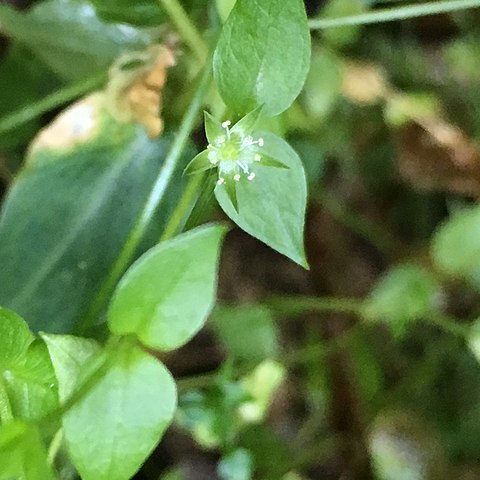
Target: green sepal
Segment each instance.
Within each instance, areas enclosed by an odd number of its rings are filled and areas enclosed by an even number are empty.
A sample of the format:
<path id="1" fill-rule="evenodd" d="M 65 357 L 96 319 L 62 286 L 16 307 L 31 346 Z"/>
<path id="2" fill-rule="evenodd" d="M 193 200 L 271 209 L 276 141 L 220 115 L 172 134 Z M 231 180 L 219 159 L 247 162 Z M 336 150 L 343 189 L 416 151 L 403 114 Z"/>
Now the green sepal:
<path id="1" fill-rule="evenodd" d="M 230 177 L 225 178 L 225 183 L 216 186 L 216 189 L 224 189 L 230 201 L 236 212 L 238 212 L 238 203 L 236 187 L 237 182 L 233 180 L 233 176 L 228 176 Z"/>
<path id="2" fill-rule="evenodd" d="M 237 122 L 231 129 L 232 133 L 237 133 L 245 135 L 251 135 L 253 132 L 263 109 L 263 104 L 250 112 Z"/>
<path id="3" fill-rule="evenodd" d="M 204 121 L 205 131 L 207 139 L 210 144 L 214 144 L 218 137 L 225 136 L 225 131 L 218 120 L 215 119 L 211 114 L 204 110 Z"/>
<path id="4" fill-rule="evenodd" d="M 184 174 L 189 174 L 189 175 L 203 172 L 211 169 L 215 167 L 210 161 L 208 157 L 209 151 L 205 150 L 196 155 L 193 159 L 187 166 L 184 171 Z"/>
<path id="5" fill-rule="evenodd" d="M 269 156 L 264 155 L 260 152 L 259 154 L 261 155 L 261 159 L 259 163 L 260 164 L 264 166 L 278 168 L 285 169 L 289 169 L 290 167 L 284 163 Z"/>

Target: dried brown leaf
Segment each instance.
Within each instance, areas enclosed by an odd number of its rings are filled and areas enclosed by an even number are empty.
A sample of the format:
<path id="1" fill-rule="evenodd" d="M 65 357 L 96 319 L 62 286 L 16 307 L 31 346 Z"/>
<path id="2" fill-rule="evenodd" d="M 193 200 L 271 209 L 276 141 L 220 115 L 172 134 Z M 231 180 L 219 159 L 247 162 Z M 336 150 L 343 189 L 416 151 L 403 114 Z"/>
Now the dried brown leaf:
<path id="1" fill-rule="evenodd" d="M 172 49 L 165 45 L 155 45 L 143 52 L 130 53 L 120 59 L 111 69 L 108 90 L 109 106 L 112 114 L 121 121 L 138 123 L 144 126 L 148 134 L 152 138 L 159 136 L 163 129 L 163 122 L 161 118 L 162 100 L 162 92 L 166 81 L 168 68 L 175 64 L 175 57 Z"/>
<path id="2" fill-rule="evenodd" d="M 401 176 L 417 188 L 433 190 L 444 190 L 477 198 L 480 197 L 480 149 L 463 131 L 440 118 L 433 118 L 420 122 L 413 122 L 400 128 L 396 134 L 399 153 L 399 169 Z"/>

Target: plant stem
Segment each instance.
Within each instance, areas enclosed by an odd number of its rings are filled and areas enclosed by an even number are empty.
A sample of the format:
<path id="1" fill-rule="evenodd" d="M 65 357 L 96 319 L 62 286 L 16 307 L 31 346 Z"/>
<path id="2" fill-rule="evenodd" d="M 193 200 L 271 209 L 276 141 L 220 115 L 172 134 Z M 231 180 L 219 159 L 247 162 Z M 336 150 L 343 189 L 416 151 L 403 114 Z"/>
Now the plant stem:
<path id="1" fill-rule="evenodd" d="M 167 13 L 185 42 L 190 48 L 202 65 L 204 64 L 208 56 L 208 47 L 200 34 L 186 13 L 184 9 L 178 0 L 159 0 L 161 5 Z"/>
<path id="2" fill-rule="evenodd" d="M 100 86 L 106 80 L 106 76 L 103 71 L 102 73 L 83 80 L 77 83 L 65 87 L 56 91 L 38 102 L 28 105 L 20 109 L 15 112 L 0 119 L 0 134 L 6 133 L 36 118 L 44 113 L 49 111 L 83 95 Z"/>
<path id="3" fill-rule="evenodd" d="M 464 325 L 460 323 L 454 318 L 440 312 L 435 312 L 425 318 L 425 321 L 440 328 L 444 331 L 451 334 L 461 338 L 467 338 L 470 334 L 470 329 Z"/>
<path id="4" fill-rule="evenodd" d="M 298 296 L 286 297 L 278 296 L 280 297 L 272 297 L 263 302 L 266 306 L 283 314 L 288 315 L 300 315 L 313 312 L 331 312 L 351 314 L 362 316 L 363 303 L 361 300 L 345 298 L 317 297 Z"/>
<path id="5" fill-rule="evenodd" d="M 211 73 L 211 62 L 208 62 L 201 76 L 198 86 L 191 102 L 183 118 L 178 132 L 152 188 L 144 206 L 124 245 L 112 269 L 98 292 L 85 316 L 77 329 L 79 333 L 84 333 L 86 329 L 90 327 L 98 314 L 107 301 L 113 289 L 124 272 L 128 267 L 134 256 L 137 248 L 157 209 L 165 195 L 167 188 L 193 128 L 202 104 L 205 93 L 209 85 Z"/>
<path id="6" fill-rule="evenodd" d="M 56 457 L 59 450 L 62 445 L 64 435 L 63 428 L 60 428 L 55 434 L 50 444 L 48 450 L 47 459 L 49 466 L 53 466 Z"/>
<path id="7" fill-rule="evenodd" d="M 164 241 L 169 239 L 179 232 L 186 220 L 186 217 L 191 210 L 194 202 L 198 194 L 204 179 L 204 175 L 200 174 L 196 174 L 190 178 L 180 200 L 177 204 L 160 238 L 160 241 Z"/>
<path id="8" fill-rule="evenodd" d="M 217 372 L 208 373 L 202 374 L 186 377 L 176 379 L 177 388 L 179 392 L 184 392 L 193 389 L 203 388 L 212 385 L 217 377 Z"/>
<path id="9" fill-rule="evenodd" d="M 361 14 L 336 18 L 325 18 L 313 19 L 309 21 L 309 27 L 313 30 L 331 28 L 352 25 L 359 25 L 385 22 L 438 14 L 443 13 L 452 12 L 458 10 L 480 7 L 480 0 L 445 0 L 443 1 L 433 1 L 419 4 L 379 10 Z"/>

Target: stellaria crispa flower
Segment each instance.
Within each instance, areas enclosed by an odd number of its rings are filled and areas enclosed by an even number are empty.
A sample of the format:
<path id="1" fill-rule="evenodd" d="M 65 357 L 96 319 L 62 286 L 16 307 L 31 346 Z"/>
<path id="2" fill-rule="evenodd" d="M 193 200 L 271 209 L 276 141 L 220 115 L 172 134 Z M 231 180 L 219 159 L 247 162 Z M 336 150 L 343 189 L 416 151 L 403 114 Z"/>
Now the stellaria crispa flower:
<path id="1" fill-rule="evenodd" d="M 238 210 L 236 188 L 238 182 L 247 181 L 254 181 L 256 176 L 255 165 L 261 165 L 282 168 L 288 168 L 286 165 L 266 155 L 263 150 L 265 143 L 262 138 L 255 139 L 252 135 L 256 124 L 261 112 L 261 106 L 248 114 L 231 127 L 231 121 L 218 122 L 209 113 L 205 111 L 205 128 L 207 139 L 209 143 L 207 149 L 198 154 L 185 169 L 185 173 L 192 174 L 216 168 L 218 173 L 217 188 L 224 188 L 234 207 Z"/>

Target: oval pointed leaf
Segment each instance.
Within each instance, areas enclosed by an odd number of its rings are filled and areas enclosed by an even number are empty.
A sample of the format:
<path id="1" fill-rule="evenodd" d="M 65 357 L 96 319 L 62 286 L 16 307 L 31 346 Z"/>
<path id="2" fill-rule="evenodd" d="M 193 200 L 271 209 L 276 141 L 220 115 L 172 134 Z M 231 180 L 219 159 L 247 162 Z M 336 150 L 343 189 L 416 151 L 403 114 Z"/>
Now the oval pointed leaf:
<path id="1" fill-rule="evenodd" d="M 48 350 L 55 372 L 58 383 L 59 398 L 63 402 L 75 391 L 84 368 L 89 361 L 101 353 L 101 346 L 96 342 L 89 339 L 67 335 L 42 334 L 41 336 L 47 346 Z"/>
<path id="2" fill-rule="evenodd" d="M 440 286 L 433 276 L 426 269 L 414 264 L 403 264 L 390 269 L 380 280 L 374 288 L 366 302 L 364 314 L 373 320 L 382 321 L 388 324 L 394 334 L 400 336 L 404 334 L 411 323 L 434 311 L 441 291 Z"/>
<path id="3" fill-rule="evenodd" d="M 63 419 L 64 432 L 71 458 L 83 480 L 128 480 L 132 477 L 158 443 L 172 419 L 176 406 L 176 391 L 174 382 L 168 370 L 157 360 L 137 347 L 120 348 L 109 361 L 109 368 L 105 374 L 68 412 Z"/>
<path id="4" fill-rule="evenodd" d="M 0 382 L 4 382 L 4 387 L 9 399 L 13 415 L 18 419 L 33 420 L 38 419 L 54 411 L 59 406 L 57 384 L 54 370 L 47 349 L 42 341 L 38 340 L 30 345 L 22 361 L 10 369 L 4 372 L 0 372 Z"/>
<path id="5" fill-rule="evenodd" d="M 228 106 L 240 113 L 245 113 L 263 104 L 266 115 L 277 115 L 289 107 L 301 91 L 308 72 L 310 59 L 310 35 L 303 0 L 238 0 L 223 28 L 214 56 L 214 73 L 217 84 L 223 99 Z"/>
<path id="6" fill-rule="evenodd" d="M 203 325 L 215 302 L 217 269 L 221 242 L 226 230 L 223 226 L 215 225 L 196 229 L 156 246 L 144 255 L 129 269 L 120 282 L 115 293 L 108 313 L 109 325 L 112 332 L 119 335 L 134 334 L 147 346 L 161 350 L 168 350 L 176 348 L 187 342 Z"/>
<path id="7" fill-rule="evenodd" d="M 266 133 L 262 135 L 264 142 L 262 149 L 266 156 L 277 160 L 289 168 L 278 168 L 262 165 L 262 161 L 252 167 L 256 176 L 253 181 L 241 181 L 236 184 L 236 190 L 238 209 L 234 207 L 224 190 L 217 187 L 215 193 L 218 202 L 227 215 L 241 228 L 251 235 L 257 238 L 302 266 L 307 267 L 303 243 L 303 234 L 306 203 L 306 181 L 304 169 L 301 160 L 295 152 L 284 140 L 270 133 Z"/>
<path id="8" fill-rule="evenodd" d="M 432 247 L 432 255 L 437 265 L 444 271 L 449 274 L 467 277 L 477 274 L 480 270 L 480 206 L 475 206 L 461 211 L 449 218 L 438 230 L 433 238 Z"/>

